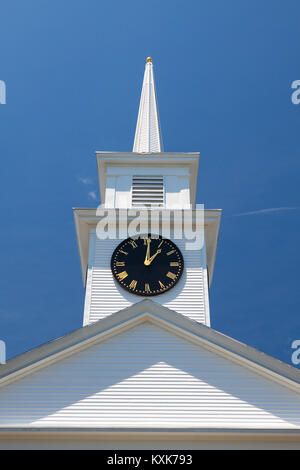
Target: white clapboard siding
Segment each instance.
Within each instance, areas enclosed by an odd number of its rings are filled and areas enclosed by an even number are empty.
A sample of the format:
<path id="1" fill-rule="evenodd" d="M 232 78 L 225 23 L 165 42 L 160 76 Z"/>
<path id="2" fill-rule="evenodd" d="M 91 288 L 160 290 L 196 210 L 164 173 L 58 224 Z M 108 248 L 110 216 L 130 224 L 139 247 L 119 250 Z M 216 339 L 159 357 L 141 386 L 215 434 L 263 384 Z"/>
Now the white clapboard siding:
<path id="1" fill-rule="evenodd" d="M 121 288 L 112 275 L 110 266 L 111 258 L 114 250 L 121 240 L 100 240 L 96 237 L 95 230 L 91 230 L 90 237 L 90 252 L 86 288 L 86 296 L 84 318 L 84 325 L 89 324 L 142 300 L 143 297 L 132 294 Z M 181 251 L 184 259 L 184 271 L 182 276 L 178 283 L 169 291 L 158 296 L 152 297 L 152 300 L 204 324 L 210 326 L 209 319 L 209 311 L 207 277 L 204 250 L 186 250 L 185 245 L 185 240 L 173 240 Z"/>
<path id="2" fill-rule="evenodd" d="M 23 378 L 0 389 L 0 427 L 16 426 L 129 428 L 226 428 L 291 429 L 300 427 L 300 395 L 247 369 L 151 323 L 146 322 L 128 330 Z"/>

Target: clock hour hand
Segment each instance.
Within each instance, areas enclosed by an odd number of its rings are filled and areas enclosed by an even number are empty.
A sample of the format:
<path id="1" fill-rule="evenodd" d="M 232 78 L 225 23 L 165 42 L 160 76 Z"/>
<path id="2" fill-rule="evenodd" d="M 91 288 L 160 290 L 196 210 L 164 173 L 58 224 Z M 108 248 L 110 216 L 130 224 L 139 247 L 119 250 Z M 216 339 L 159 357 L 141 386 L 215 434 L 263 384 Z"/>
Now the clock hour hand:
<path id="1" fill-rule="evenodd" d="M 150 265 L 154 258 L 160 253 L 161 253 L 161 252 L 160 248 L 153 256 L 148 259 L 146 259 L 144 263 L 146 266 Z"/>

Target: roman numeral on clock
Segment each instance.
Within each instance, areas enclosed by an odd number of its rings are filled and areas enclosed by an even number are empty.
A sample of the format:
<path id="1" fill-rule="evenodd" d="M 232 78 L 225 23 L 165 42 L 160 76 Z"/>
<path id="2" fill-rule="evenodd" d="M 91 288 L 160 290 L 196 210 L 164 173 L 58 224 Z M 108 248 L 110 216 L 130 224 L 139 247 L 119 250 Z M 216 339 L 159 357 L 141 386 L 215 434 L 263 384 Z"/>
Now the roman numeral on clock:
<path id="1" fill-rule="evenodd" d="M 121 280 L 125 279 L 128 275 L 129 274 L 125 271 L 121 271 L 123 272 L 117 273 L 118 278 Z"/>
<path id="2" fill-rule="evenodd" d="M 137 248 L 137 246 L 138 246 L 134 240 L 129 240 L 129 242 L 133 248 Z"/>
<path id="3" fill-rule="evenodd" d="M 173 280 L 177 279 L 176 278 L 176 275 L 174 273 L 170 272 L 169 272 L 165 275 L 168 277 L 172 279 Z"/>
<path id="4" fill-rule="evenodd" d="M 119 250 L 119 252 L 124 254 L 127 255 L 128 255 L 128 252 L 121 250 Z"/>
<path id="5" fill-rule="evenodd" d="M 137 285 L 137 281 L 136 280 L 132 280 L 130 284 L 129 285 L 129 289 L 130 287 L 133 291 L 135 289 Z"/>
<path id="6" fill-rule="evenodd" d="M 149 292 L 151 292 L 150 287 L 148 283 L 145 283 L 145 292 L 151 293 Z"/>
<path id="7" fill-rule="evenodd" d="M 167 256 L 171 255 L 171 254 L 175 253 L 175 250 L 170 250 L 172 251 L 167 252 Z"/>

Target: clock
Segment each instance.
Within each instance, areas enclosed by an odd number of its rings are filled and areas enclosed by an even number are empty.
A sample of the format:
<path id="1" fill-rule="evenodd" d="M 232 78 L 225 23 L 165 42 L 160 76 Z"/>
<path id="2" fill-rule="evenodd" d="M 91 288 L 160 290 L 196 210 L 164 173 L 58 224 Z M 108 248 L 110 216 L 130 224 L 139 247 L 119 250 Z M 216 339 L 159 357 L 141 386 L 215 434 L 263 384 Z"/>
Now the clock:
<path id="1" fill-rule="evenodd" d="M 137 237 L 129 238 L 121 242 L 114 251 L 111 260 L 111 268 L 113 276 L 120 285 L 129 292 L 136 295 L 149 297 L 161 294 L 171 289 L 178 281 L 182 274 L 184 265 L 182 255 L 178 247 L 171 241 L 160 236 L 155 237 L 150 234 Z"/>

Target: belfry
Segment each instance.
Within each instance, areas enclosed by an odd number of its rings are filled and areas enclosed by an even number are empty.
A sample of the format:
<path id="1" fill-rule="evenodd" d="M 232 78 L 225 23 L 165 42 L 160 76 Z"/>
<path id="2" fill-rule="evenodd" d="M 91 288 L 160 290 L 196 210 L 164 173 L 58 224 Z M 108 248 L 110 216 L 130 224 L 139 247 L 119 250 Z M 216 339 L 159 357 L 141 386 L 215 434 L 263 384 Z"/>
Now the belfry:
<path id="1" fill-rule="evenodd" d="M 300 371 L 280 361 L 211 328 L 209 299 L 217 248 L 221 210 L 201 208 L 199 219 L 196 195 L 200 154 L 196 152 L 179 153 L 163 151 L 152 59 L 147 57 L 132 152 L 96 151 L 96 158 L 101 201 L 99 208 L 74 208 L 75 225 L 85 296 L 82 327 L 59 338 L 9 360 L 0 370 L 0 448 L 27 449 L 281 449 L 298 448 L 300 443 Z"/>

